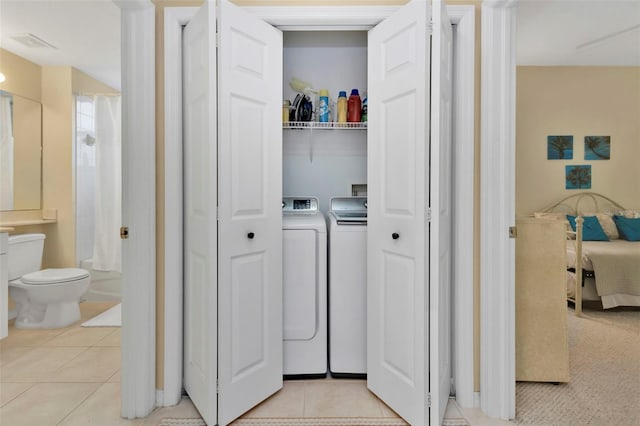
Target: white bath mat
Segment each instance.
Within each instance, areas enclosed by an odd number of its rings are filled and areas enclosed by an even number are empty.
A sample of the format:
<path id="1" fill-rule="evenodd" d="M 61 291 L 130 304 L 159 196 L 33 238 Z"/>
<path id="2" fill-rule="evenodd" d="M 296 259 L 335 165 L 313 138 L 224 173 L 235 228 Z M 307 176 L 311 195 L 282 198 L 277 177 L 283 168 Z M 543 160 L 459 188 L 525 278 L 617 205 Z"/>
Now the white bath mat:
<path id="1" fill-rule="evenodd" d="M 82 324 L 83 327 L 121 327 L 121 304 L 117 304 L 108 310 L 87 321 Z"/>

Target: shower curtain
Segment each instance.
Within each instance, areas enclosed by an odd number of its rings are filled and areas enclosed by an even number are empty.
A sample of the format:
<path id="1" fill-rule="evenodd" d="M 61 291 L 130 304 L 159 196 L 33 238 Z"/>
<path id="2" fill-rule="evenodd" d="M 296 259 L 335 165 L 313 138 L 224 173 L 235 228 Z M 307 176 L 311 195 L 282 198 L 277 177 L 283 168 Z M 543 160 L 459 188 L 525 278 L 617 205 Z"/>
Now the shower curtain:
<path id="1" fill-rule="evenodd" d="M 0 94 L 0 211 L 9 210 L 13 210 L 13 157 L 14 145 L 12 124 L 11 97 Z"/>
<path id="2" fill-rule="evenodd" d="M 107 271 L 121 271 L 121 240 L 119 234 L 121 223 L 121 101 L 119 96 L 95 96 L 95 136 L 96 158 L 96 177 L 95 234 L 93 256 L 93 269 Z"/>

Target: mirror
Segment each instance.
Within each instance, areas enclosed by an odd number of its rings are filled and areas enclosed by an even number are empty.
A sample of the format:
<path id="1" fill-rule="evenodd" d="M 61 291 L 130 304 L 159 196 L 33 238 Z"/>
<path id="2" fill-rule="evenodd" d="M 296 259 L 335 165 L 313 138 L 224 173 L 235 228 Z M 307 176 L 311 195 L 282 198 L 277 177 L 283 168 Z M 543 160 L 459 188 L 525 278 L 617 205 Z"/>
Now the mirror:
<path id="1" fill-rule="evenodd" d="M 42 108 L 40 103 L 0 90 L 0 210 L 34 210 L 41 209 L 42 190 Z"/>

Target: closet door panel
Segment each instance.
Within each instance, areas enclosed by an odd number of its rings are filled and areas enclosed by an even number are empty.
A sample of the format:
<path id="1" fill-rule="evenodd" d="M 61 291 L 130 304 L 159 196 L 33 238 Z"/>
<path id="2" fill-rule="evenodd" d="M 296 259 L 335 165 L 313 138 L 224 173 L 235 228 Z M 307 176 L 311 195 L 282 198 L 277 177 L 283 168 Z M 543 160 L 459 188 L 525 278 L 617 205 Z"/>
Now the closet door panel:
<path id="1" fill-rule="evenodd" d="M 447 403 L 451 388 L 451 322 L 452 232 L 452 122 L 453 75 L 452 48 L 453 41 L 451 24 L 443 2 L 433 2 L 433 19 L 431 88 L 430 189 L 431 222 L 430 227 L 430 267 L 429 289 L 430 341 L 435 344 L 430 344 L 429 385 L 432 405 L 430 412 L 431 424 L 442 424 Z"/>
<path id="2" fill-rule="evenodd" d="M 218 424 L 226 425 L 282 387 L 283 358 L 282 231 L 282 138 L 281 115 L 282 79 L 282 32 L 226 0 L 221 0 L 218 14 L 219 47 L 218 52 L 219 123 L 218 130 L 218 230 L 219 235 L 218 280 L 219 313 L 218 370 L 219 396 Z"/>
<path id="3" fill-rule="evenodd" d="M 426 424 L 428 420 L 427 394 L 428 360 L 428 281 L 426 208 L 428 200 L 428 180 L 429 76 L 429 4 L 424 1 L 413 1 L 370 31 L 368 46 L 369 119 L 368 124 L 368 220 L 367 357 L 368 388 L 411 424 Z"/>
<path id="4" fill-rule="evenodd" d="M 184 247 L 184 387 L 207 424 L 215 424 L 217 420 L 216 380 L 217 376 L 217 234 L 216 215 L 217 193 L 217 150 L 216 70 L 215 31 L 215 7 L 207 1 L 183 31 L 184 126 Z"/>

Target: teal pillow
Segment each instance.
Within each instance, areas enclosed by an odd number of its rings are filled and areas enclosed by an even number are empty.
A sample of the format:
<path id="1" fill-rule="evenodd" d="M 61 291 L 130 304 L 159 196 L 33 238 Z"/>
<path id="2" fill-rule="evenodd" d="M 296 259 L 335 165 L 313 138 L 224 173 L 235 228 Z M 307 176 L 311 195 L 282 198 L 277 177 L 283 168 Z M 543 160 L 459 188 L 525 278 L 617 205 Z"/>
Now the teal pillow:
<path id="1" fill-rule="evenodd" d="M 596 216 L 585 216 L 583 224 L 582 241 L 609 241 L 608 237 L 602 228 Z M 567 215 L 567 218 L 574 232 L 576 229 L 576 216 Z"/>
<path id="2" fill-rule="evenodd" d="M 615 215 L 613 218 L 619 233 L 622 238 L 629 241 L 640 241 L 640 218 L 628 218 L 624 216 Z"/>

